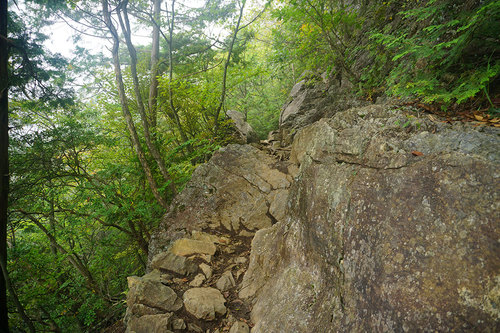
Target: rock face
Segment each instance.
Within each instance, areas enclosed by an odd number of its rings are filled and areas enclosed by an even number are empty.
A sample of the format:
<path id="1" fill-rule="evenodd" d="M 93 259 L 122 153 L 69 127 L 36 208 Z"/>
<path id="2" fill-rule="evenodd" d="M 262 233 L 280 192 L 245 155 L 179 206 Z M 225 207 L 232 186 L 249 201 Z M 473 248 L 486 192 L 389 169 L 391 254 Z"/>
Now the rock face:
<path id="1" fill-rule="evenodd" d="M 287 191 L 292 181 L 292 177 L 288 175 L 288 162 L 278 162 L 270 156 L 254 147 L 247 145 L 230 145 L 217 151 L 209 162 L 197 168 L 182 193 L 177 196 L 173 204 L 175 208 L 170 214 L 165 217 L 159 229 L 152 237 L 150 248 L 150 261 L 157 254 L 169 248 L 177 239 L 185 238 L 186 234 L 195 231 L 220 228 L 243 235 L 252 236 L 259 229 L 271 226 L 278 219 L 270 211 L 270 207 L 276 199 L 284 202 L 285 196 L 282 191 Z"/>
<path id="2" fill-rule="evenodd" d="M 289 96 L 289 100 L 284 106 L 280 115 L 280 125 L 281 145 L 286 146 L 290 145 L 296 132 L 300 129 L 324 117 L 329 117 L 338 112 L 348 109 L 352 107 L 365 105 L 367 103 L 353 97 L 346 88 L 341 86 L 338 82 L 326 82 L 326 79 L 314 73 L 307 71 L 301 75 L 301 79 L 292 89 Z"/>
<path id="3" fill-rule="evenodd" d="M 288 198 L 286 219 L 257 233 L 253 241 L 250 265 L 242 283 L 240 297 L 251 300 L 254 304 L 251 317 L 255 325 L 251 332 L 338 332 L 473 331 L 492 332 L 500 330 L 500 255 L 499 172 L 498 131 L 487 129 L 480 131 L 464 126 L 449 126 L 393 111 L 389 107 L 371 106 L 338 113 L 330 119 L 322 119 L 296 133 L 290 159 L 301 166 Z"/>

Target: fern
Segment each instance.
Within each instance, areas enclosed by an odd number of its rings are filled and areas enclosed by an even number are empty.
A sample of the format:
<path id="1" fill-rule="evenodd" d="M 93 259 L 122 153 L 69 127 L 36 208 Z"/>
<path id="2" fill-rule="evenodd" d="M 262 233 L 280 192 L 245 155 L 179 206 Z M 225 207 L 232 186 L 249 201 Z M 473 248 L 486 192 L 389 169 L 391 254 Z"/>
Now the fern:
<path id="1" fill-rule="evenodd" d="M 498 79 L 500 72 L 500 41 L 498 35 L 500 28 L 500 1 L 486 1 L 472 8 L 468 8 L 464 5 L 450 0 L 431 0 L 417 8 L 399 12 L 404 21 L 405 30 L 394 33 L 374 33 L 371 37 L 374 42 L 384 45 L 388 50 L 394 53 L 392 60 L 396 64 L 386 80 L 390 94 L 394 95 L 417 96 L 426 102 L 438 102 L 446 104 L 462 103 L 482 92 L 489 84 Z"/>

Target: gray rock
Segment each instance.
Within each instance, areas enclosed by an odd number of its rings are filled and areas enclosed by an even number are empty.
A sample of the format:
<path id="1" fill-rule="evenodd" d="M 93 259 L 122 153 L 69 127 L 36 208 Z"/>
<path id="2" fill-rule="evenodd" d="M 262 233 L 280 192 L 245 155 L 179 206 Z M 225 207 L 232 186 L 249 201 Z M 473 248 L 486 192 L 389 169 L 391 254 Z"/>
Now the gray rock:
<path id="1" fill-rule="evenodd" d="M 292 143 L 294 135 L 300 129 L 324 117 L 329 117 L 338 112 L 346 110 L 352 107 L 366 105 L 366 101 L 357 100 L 347 89 L 340 88 L 336 85 L 324 82 L 320 76 L 313 73 L 305 73 L 300 81 L 293 87 L 289 97 L 289 101 L 283 107 L 280 116 L 280 126 L 281 146 L 287 146 Z"/>
<path id="2" fill-rule="evenodd" d="M 246 143 L 258 142 L 259 140 L 257 133 L 254 130 L 244 119 L 245 117 L 243 113 L 234 110 L 230 110 L 225 113 L 233 122 L 234 127 L 235 127 L 240 138 L 241 143 L 245 144 Z"/>
<path id="3" fill-rule="evenodd" d="M 187 327 L 189 332 L 204 333 L 202 328 L 197 325 L 193 323 L 188 323 Z"/>
<path id="4" fill-rule="evenodd" d="M 183 319 L 179 318 L 177 318 L 172 320 L 172 329 L 177 330 L 184 330 L 186 327 L 186 325 Z"/>
<path id="5" fill-rule="evenodd" d="M 249 331 L 250 331 L 248 326 L 245 322 L 237 321 L 232 326 L 229 332 L 230 333 L 249 333 Z"/>
<path id="6" fill-rule="evenodd" d="M 127 303 L 128 307 L 133 309 L 132 307 L 137 304 L 141 304 L 150 308 L 160 309 L 166 311 L 176 311 L 182 308 L 182 301 L 172 289 L 158 281 L 145 279 L 144 280 L 134 281 L 132 285 L 129 282 L 129 292 L 127 296 Z"/>
<path id="7" fill-rule="evenodd" d="M 129 322 L 127 328 L 127 333 L 155 333 L 162 332 L 169 333 L 171 327 L 172 313 L 166 313 L 168 314 L 147 315 L 139 317 L 133 317 Z"/>
<path id="8" fill-rule="evenodd" d="M 494 132 L 438 124 L 392 111 L 387 107 L 371 106 L 337 113 L 330 119 L 321 120 L 300 130 L 295 136 L 291 157 L 301 167 L 296 182 L 290 189 L 285 220 L 257 232 L 253 241 L 249 267 L 244 277 L 239 296 L 253 302 L 251 317 L 255 325 L 251 332 L 334 332 L 473 331 L 498 332 L 500 315 L 498 308 L 500 281 L 498 277 L 500 257 L 498 242 L 500 238 L 499 172 L 498 130 Z M 413 156 L 412 151 L 424 152 L 423 156 Z"/>
<path id="9" fill-rule="evenodd" d="M 194 287 L 200 287 L 206 279 L 205 275 L 200 273 L 201 274 L 196 275 L 194 279 L 189 283 L 189 286 Z"/>
<path id="10" fill-rule="evenodd" d="M 175 198 L 172 211 L 165 217 L 160 226 L 153 235 L 150 243 L 149 260 L 159 253 L 167 250 L 177 239 L 189 237 L 193 231 L 222 228 L 232 231 L 239 232 L 243 230 L 252 234 L 257 230 L 271 226 L 273 222 L 272 218 L 268 215 L 269 206 L 268 197 L 274 191 L 289 188 L 291 178 L 287 177 L 286 162 L 280 162 L 263 152 L 249 145 L 230 145 L 221 149 L 213 155 L 209 162 L 198 167 L 182 192 Z M 223 237 L 220 241 L 220 245 L 225 243 Z"/>
<path id="11" fill-rule="evenodd" d="M 181 238 L 183 239 L 176 240 L 170 250 L 170 252 L 178 256 L 183 256 L 187 257 L 193 255 L 199 254 L 214 255 L 216 251 L 216 246 L 210 241 L 200 240 L 196 240 L 185 238 Z"/>
<path id="12" fill-rule="evenodd" d="M 204 274 L 206 278 L 206 279 L 210 279 L 212 276 L 213 272 L 212 268 L 208 265 L 204 263 L 201 263 L 199 266 L 202 271 Z"/>
<path id="13" fill-rule="evenodd" d="M 169 251 L 160 253 L 153 258 L 150 266 L 154 269 L 164 270 L 172 272 L 177 274 L 184 275 L 194 274 L 197 270 L 197 266 L 190 260 L 182 256 L 177 256 Z"/>
<path id="14" fill-rule="evenodd" d="M 163 313 L 163 311 L 159 309 L 150 307 L 143 304 L 133 304 L 129 307 L 130 313 L 130 314 L 135 316 L 138 317 L 146 315 L 152 315 L 159 314 Z"/>
<path id="15" fill-rule="evenodd" d="M 245 257 L 237 257 L 233 259 L 233 262 L 236 264 L 244 264 L 249 260 Z"/>
<path id="16" fill-rule="evenodd" d="M 216 283 L 217 290 L 218 289 L 223 292 L 228 290 L 236 285 L 232 274 L 231 271 L 227 271 L 222 274 L 222 275 L 218 280 Z"/>
<path id="17" fill-rule="evenodd" d="M 212 288 L 192 288 L 185 292 L 183 297 L 185 309 L 197 318 L 209 321 L 215 320 L 216 315 L 222 315 L 226 313 L 226 307 L 224 306 L 225 300 L 219 290 Z"/>

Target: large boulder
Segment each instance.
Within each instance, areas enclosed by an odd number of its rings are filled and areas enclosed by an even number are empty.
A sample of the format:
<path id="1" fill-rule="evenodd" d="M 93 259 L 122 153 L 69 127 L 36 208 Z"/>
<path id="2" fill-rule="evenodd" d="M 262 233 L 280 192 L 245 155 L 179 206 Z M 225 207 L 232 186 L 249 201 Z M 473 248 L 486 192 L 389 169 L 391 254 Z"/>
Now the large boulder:
<path id="1" fill-rule="evenodd" d="M 291 159 L 300 166 L 300 172 L 290 190 L 285 219 L 257 233 L 253 241 L 249 268 L 243 279 L 240 297 L 253 302 L 252 319 L 255 325 L 251 332 L 368 332 L 459 331 L 500 332 L 500 233 L 499 132 L 494 129 L 476 129 L 469 126 L 441 124 L 380 106 L 370 106 L 336 113 L 331 119 L 323 119 L 299 131 L 295 136 Z"/>
<path id="2" fill-rule="evenodd" d="M 275 213 L 281 214 L 279 209 L 275 209 L 273 203 L 276 199 L 284 202 L 283 191 L 290 186 L 292 179 L 288 174 L 287 163 L 277 161 L 272 157 L 249 145 L 238 145 L 234 144 L 223 148 L 216 152 L 209 162 L 198 167 L 182 192 L 175 198 L 172 211 L 165 216 L 160 226 L 152 236 L 149 251 L 149 259 L 171 247 L 177 239 L 188 238 L 190 234 L 197 235 L 197 231 L 221 228 L 234 233 L 244 235 L 253 235 L 257 230 L 271 226 L 281 215 L 274 217 L 270 211 L 271 204 Z"/>

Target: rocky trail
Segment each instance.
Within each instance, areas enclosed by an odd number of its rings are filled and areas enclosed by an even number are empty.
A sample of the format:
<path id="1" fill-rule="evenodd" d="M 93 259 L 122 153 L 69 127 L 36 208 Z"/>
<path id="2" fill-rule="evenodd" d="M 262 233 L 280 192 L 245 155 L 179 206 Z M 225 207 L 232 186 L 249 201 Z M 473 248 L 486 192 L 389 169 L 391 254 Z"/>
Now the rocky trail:
<path id="1" fill-rule="evenodd" d="M 285 198 L 292 179 L 288 171 L 289 164 L 252 146 L 230 145 L 215 155 L 210 162 L 198 169 L 187 187 L 174 204 L 177 209 L 164 219 L 163 225 L 168 225 L 165 235 L 156 235 L 150 249 L 155 252 L 150 259 L 150 272 L 142 277 L 129 277 L 128 310 L 125 320 L 130 332 L 248 332 L 253 325 L 250 319 L 251 303 L 240 298 L 238 293 L 242 288 L 243 277 L 248 267 L 252 238 L 258 229 L 270 226 L 282 217 L 281 203 Z M 205 172 L 214 176 L 207 178 Z"/>
<path id="2" fill-rule="evenodd" d="M 201 332 L 206 333 L 315 332 L 500 331 L 500 234 L 499 131 L 494 128 L 479 128 L 460 123 L 450 124 L 432 120 L 407 107 L 390 104 L 370 105 L 345 96 L 341 88 L 320 77 L 309 77 L 295 86 L 281 114 L 280 129 L 260 144 L 233 144 L 221 149 L 205 164 L 198 167 L 183 191 L 176 198 L 150 242 L 147 275 L 128 278 L 126 332 Z M 242 133 L 243 142 L 252 137 Z"/>

